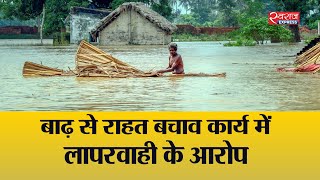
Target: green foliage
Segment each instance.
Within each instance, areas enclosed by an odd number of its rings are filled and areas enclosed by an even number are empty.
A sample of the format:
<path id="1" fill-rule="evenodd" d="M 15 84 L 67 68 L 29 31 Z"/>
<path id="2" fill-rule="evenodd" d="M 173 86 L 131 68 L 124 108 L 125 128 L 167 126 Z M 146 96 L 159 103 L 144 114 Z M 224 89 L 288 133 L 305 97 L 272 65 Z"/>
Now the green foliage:
<path id="1" fill-rule="evenodd" d="M 303 32 L 302 31 L 301 36 L 304 41 L 304 43 L 308 44 L 309 43 L 315 38 L 319 37 L 319 35 L 318 34 L 310 33 Z"/>
<path id="2" fill-rule="evenodd" d="M 227 0 L 219 1 L 211 0 L 207 1 L 191 0 L 181 0 L 181 4 L 185 7 L 190 7 L 191 13 L 187 16 L 182 14 L 177 18 L 176 22 L 182 24 L 190 24 L 198 26 L 213 27 L 215 26 L 234 27 L 241 25 L 239 17 L 261 17 L 268 12 L 267 8 L 272 4 L 270 3 L 266 3 L 265 0 L 254 0 L 256 1 L 248 0 Z"/>
<path id="3" fill-rule="evenodd" d="M 246 18 L 245 23 L 246 24 L 242 27 L 241 28 L 241 32 L 243 36 L 243 37 L 250 38 L 254 39 L 257 43 L 258 45 L 261 41 L 262 45 L 263 43 L 267 37 L 267 28 L 268 24 L 265 23 L 266 19 L 263 18 L 263 19 Z"/>
<path id="4" fill-rule="evenodd" d="M 225 46 L 255 46 L 256 44 L 256 42 L 250 39 L 238 38 L 240 39 L 238 39 L 235 41 L 229 41 L 228 43 L 222 44 Z"/>
<path id="5" fill-rule="evenodd" d="M 64 25 L 63 19 L 64 21 L 69 11 L 68 4 L 65 0 L 48 0 L 45 6 L 46 10 L 46 12 L 44 24 L 44 30 L 45 34 L 52 34 L 55 32 L 60 32 L 60 29 L 65 26 Z"/>
<path id="6" fill-rule="evenodd" d="M 1 2 L 0 5 L 0 12 L 2 12 L 1 17 L 1 19 L 14 19 L 19 17 L 20 15 L 19 7 L 21 6 L 21 1 L 19 0 L 7 0 L 9 1 Z"/>
<path id="7" fill-rule="evenodd" d="M 297 0 L 273 0 L 276 4 L 277 10 L 281 11 L 285 11 L 292 12 L 292 11 L 296 12 L 300 12 L 300 14 L 302 21 L 306 18 L 307 15 L 309 10 L 313 9 L 312 2 L 313 4 L 313 0 L 303 0 L 305 1 Z"/>
<path id="8" fill-rule="evenodd" d="M 172 19 L 172 9 L 169 4 L 169 0 L 159 0 L 159 4 L 157 3 L 152 3 L 151 8 L 155 11 L 157 12 L 164 17 L 170 20 Z"/>
<path id="9" fill-rule="evenodd" d="M 175 21 L 178 24 L 189 24 L 195 26 L 209 27 L 226 26 L 238 26 L 242 27 L 241 38 L 253 39 L 258 43 L 262 42 L 266 39 L 280 39 L 283 41 L 287 41 L 291 39 L 291 34 L 284 28 L 280 26 L 266 26 L 265 22 L 260 21 L 262 16 L 266 16 L 267 12 L 276 10 L 281 11 L 299 11 L 301 14 L 301 20 L 302 24 L 306 23 L 312 29 L 317 28 L 317 21 L 320 17 L 319 13 L 310 14 L 310 10 L 318 10 L 320 6 L 320 1 L 309 0 L 305 1 L 293 0 L 221 0 L 208 0 L 204 1 L 200 0 L 160 0 L 158 5 L 155 0 L 92 0 L 91 6 L 106 8 L 111 7 L 114 9 L 125 2 L 143 2 L 163 16 L 169 19 L 173 18 L 172 11 L 172 7 L 175 6 L 177 12 L 179 6 L 183 6 L 187 11 L 192 13 L 178 15 Z M 41 19 L 42 8 L 45 3 L 46 13 L 44 28 L 45 34 L 51 34 L 55 32 L 59 32 L 61 28 L 65 26 L 63 22 L 69 13 L 70 7 L 75 6 L 86 7 L 90 4 L 88 0 L 6 0 L 0 2 L 0 17 L 7 19 L 18 19 L 22 20 L 33 19 Z M 250 17 L 253 21 L 251 24 Z"/>
<path id="10" fill-rule="evenodd" d="M 214 22 L 207 21 L 205 22 L 204 22 L 202 26 L 205 27 L 213 27 L 214 26 Z"/>
<path id="11" fill-rule="evenodd" d="M 313 13 L 311 13 L 307 14 L 307 18 L 304 19 L 306 20 L 305 24 L 307 24 L 310 29 L 317 29 L 317 24 L 319 23 L 317 23 L 320 18 L 320 14 L 318 13 L 320 8 L 320 1 L 318 0 L 309 0 L 308 2 L 309 8 L 307 8 L 313 11 Z"/>
<path id="12" fill-rule="evenodd" d="M 112 0 L 92 0 L 92 3 L 91 4 L 95 6 L 93 7 L 100 8 L 109 8 L 111 5 Z"/>
<path id="13" fill-rule="evenodd" d="M 42 11 L 43 5 L 45 2 L 45 0 L 8 0 L 0 3 L 1 5 L 0 7 L 3 14 L 3 16 L 2 18 L 8 19 L 12 19 L 17 18 L 22 20 L 26 20 L 34 18 L 40 15 Z"/>
<path id="14" fill-rule="evenodd" d="M 58 46 L 69 45 L 70 43 L 70 34 L 68 33 L 63 32 L 59 33 L 61 32 L 57 32 L 53 34 L 53 44 L 54 46 Z"/>
<path id="15" fill-rule="evenodd" d="M 307 26 L 311 29 L 317 29 L 318 27 L 318 22 L 320 19 L 320 14 L 318 13 L 316 13 L 312 15 L 308 18 L 306 25 L 307 23 Z"/>
<path id="16" fill-rule="evenodd" d="M 10 19 L 18 18 L 18 19 L 23 20 L 39 18 L 39 20 L 42 15 L 43 6 L 45 6 L 46 12 L 44 24 L 44 32 L 47 34 L 51 34 L 55 32 L 59 32 L 61 28 L 65 26 L 64 21 L 68 14 L 71 6 L 76 6 L 85 7 L 90 3 L 86 0 L 9 0 L 1 3 L 1 10 L 3 13 L 3 18 Z"/>
<path id="17" fill-rule="evenodd" d="M 282 26 L 273 25 L 269 25 L 267 19 L 268 18 L 245 18 L 240 21 L 243 22 L 243 25 L 239 30 L 229 33 L 229 36 L 233 39 L 235 39 L 235 41 L 228 41 L 230 42 L 223 45 L 228 46 L 252 46 L 258 44 L 263 44 L 265 41 L 270 40 L 277 40 L 281 42 L 288 42 L 292 41 L 293 35 L 289 30 Z"/>
<path id="18" fill-rule="evenodd" d="M 268 39 L 273 38 L 280 38 L 281 41 L 288 41 L 293 38 L 292 37 L 292 33 L 288 30 L 286 29 L 282 26 L 273 26 L 268 24 L 267 18 L 247 18 L 243 21 L 245 22 L 244 26 L 240 29 L 242 36 L 246 38 L 255 40 L 257 44 L 261 44 Z"/>
<path id="19" fill-rule="evenodd" d="M 198 20 L 201 17 L 195 14 L 182 14 L 184 15 L 180 15 L 176 20 L 176 23 L 179 24 L 187 24 L 195 26 L 199 26 L 200 24 Z"/>
<path id="20" fill-rule="evenodd" d="M 20 9 L 22 14 L 19 16 L 25 19 L 31 19 L 36 17 L 40 15 L 42 11 L 44 3 L 47 1 L 45 0 L 23 0 Z"/>
<path id="21" fill-rule="evenodd" d="M 129 2 L 142 2 L 148 4 L 149 4 L 150 1 L 148 0 L 112 0 L 111 5 L 111 6 L 113 10 L 117 8 L 124 3 Z"/>
<path id="22" fill-rule="evenodd" d="M 243 1 L 245 5 L 240 8 L 240 12 L 243 16 L 248 17 L 262 17 L 266 15 L 268 11 L 266 8 L 268 7 L 266 6 L 270 6 L 269 2 L 268 4 L 262 0 L 254 0 L 256 1 L 248 0 L 243 0 Z"/>
<path id="23" fill-rule="evenodd" d="M 127 0 L 113 0 L 111 4 L 112 9 L 114 10 L 120 6 L 122 4 L 126 2 L 131 2 Z M 130 1 L 133 2 L 140 2 L 142 1 L 135 0 Z"/>
<path id="24" fill-rule="evenodd" d="M 217 2 L 214 0 L 208 0 L 204 1 L 198 0 L 186 0 L 181 2 L 185 5 L 184 6 L 190 7 L 189 8 L 194 15 L 198 16 L 198 23 L 202 24 L 206 22 L 211 21 L 214 19 L 216 8 Z"/>
<path id="25" fill-rule="evenodd" d="M 235 11 L 236 4 L 235 0 L 223 0 L 225 1 L 220 1 L 219 4 L 218 9 L 222 15 L 223 19 L 222 24 L 224 26 L 229 26 L 227 27 L 233 26 L 237 26 L 238 24 L 237 17 L 237 13 Z"/>
<path id="26" fill-rule="evenodd" d="M 287 29 L 282 26 L 276 25 L 268 25 L 267 30 L 268 38 L 275 39 L 277 39 L 281 41 L 282 42 L 288 42 L 292 41 L 293 37 L 293 35 L 290 30 Z"/>
<path id="27" fill-rule="evenodd" d="M 173 37 L 174 41 L 186 42 L 197 41 L 222 41 L 226 40 L 227 36 L 228 35 L 221 34 L 217 34 L 209 35 L 205 34 L 197 35 L 188 34 L 184 33 L 185 34 L 173 34 Z"/>
<path id="28" fill-rule="evenodd" d="M 117 8 L 121 5 L 126 2 L 141 2 L 146 4 L 150 6 L 151 8 L 152 9 L 157 12 L 161 15 L 170 20 L 172 20 L 173 15 L 172 13 L 172 9 L 170 5 L 169 0 L 159 0 L 159 3 L 157 3 L 153 0 L 113 0 L 111 4 L 111 6 L 113 10 Z"/>
<path id="29" fill-rule="evenodd" d="M 44 30 L 45 34 L 51 34 L 55 32 L 60 32 L 61 28 L 65 27 L 64 21 L 68 15 L 71 7 L 74 6 L 86 7 L 88 5 L 88 1 L 84 0 L 69 0 L 71 1 L 65 0 L 47 0 L 46 5 L 45 3 L 46 13 L 44 26 Z"/>
<path id="30" fill-rule="evenodd" d="M 300 17 L 302 25 L 303 24 L 305 23 L 308 17 L 308 13 L 311 12 L 309 11 L 314 9 L 314 7 L 312 5 L 314 1 L 312 0 L 307 0 L 303 1 L 299 0 L 273 0 L 276 4 L 278 8 L 276 9 L 280 11 L 295 12 L 300 12 Z M 300 42 L 300 34 L 298 30 L 294 28 L 291 28 L 291 30 L 294 34 L 294 42 Z"/>
<path id="31" fill-rule="evenodd" d="M 230 32 L 227 34 L 227 38 L 229 41 L 229 42 L 224 44 L 224 46 L 255 46 L 257 44 L 252 38 L 248 37 L 244 37 L 241 32 L 241 29 L 238 30 Z"/>
<path id="32" fill-rule="evenodd" d="M 307 28 L 313 29 L 317 29 L 318 27 L 318 20 L 314 19 L 316 20 L 310 20 L 307 25 L 309 27 Z M 320 17 L 319 18 L 320 20 Z"/>

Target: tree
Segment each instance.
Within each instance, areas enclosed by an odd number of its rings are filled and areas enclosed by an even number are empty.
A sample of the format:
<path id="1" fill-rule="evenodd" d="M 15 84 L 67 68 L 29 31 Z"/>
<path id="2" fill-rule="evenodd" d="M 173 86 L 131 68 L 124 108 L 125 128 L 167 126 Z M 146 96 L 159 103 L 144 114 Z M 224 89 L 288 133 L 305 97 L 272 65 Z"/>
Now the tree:
<path id="1" fill-rule="evenodd" d="M 159 3 L 152 3 L 151 7 L 153 10 L 157 12 L 164 17 L 170 20 L 172 20 L 172 9 L 169 4 L 169 0 L 159 0 Z"/>
<path id="2" fill-rule="evenodd" d="M 68 15 L 71 7 L 73 6 L 86 7 L 88 6 L 89 2 L 86 0 L 47 0 L 46 3 L 45 8 L 47 9 L 47 13 L 46 20 L 44 25 L 44 29 L 46 34 L 51 34 L 55 32 L 60 32 L 61 28 L 65 27 L 64 21 Z"/>
<path id="3" fill-rule="evenodd" d="M 118 7 L 122 4 L 126 2 L 142 2 L 149 6 L 150 7 L 155 11 L 166 18 L 171 20 L 172 16 L 172 9 L 169 3 L 169 0 L 113 0 L 111 4 L 112 9 L 116 9 Z"/>
<path id="4" fill-rule="evenodd" d="M 45 4 L 45 0 L 22 0 L 21 9 L 21 13 L 23 14 L 24 18 L 29 19 L 39 16 L 42 13 L 44 4 Z"/>
<path id="5" fill-rule="evenodd" d="M 2 4 L 1 9 L 4 13 L 3 18 L 10 19 L 19 18 L 17 19 L 23 20 L 27 20 L 37 18 L 38 20 L 38 26 L 40 31 L 40 35 L 41 45 L 43 42 L 42 43 L 43 35 L 42 37 L 43 27 L 43 23 L 45 16 L 45 7 L 44 9 L 45 0 L 8 0 L 10 1 L 5 1 L 0 4 Z M 40 16 L 42 13 L 42 21 L 40 21 Z"/>
<path id="6" fill-rule="evenodd" d="M 11 19 L 16 18 L 23 20 L 26 20 L 34 18 L 38 16 L 42 13 L 43 7 L 45 0 L 8 0 L 1 3 L 1 10 L 3 13 L 3 18 L 7 19 Z"/>
<path id="7" fill-rule="evenodd" d="M 187 24 L 195 26 L 199 26 L 200 25 L 198 20 L 199 18 L 199 16 L 194 14 L 184 14 L 180 15 L 177 19 L 177 23 L 182 24 Z"/>
<path id="8" fill-rule="evenodd" d="M 243 26 L 240 29 L 242 35 L 246 38 L 255 40 L 257 44 L 263 44 L 264 41 L 271 38 L 280 38 L 280 40 L 285 41 L 289 41 L 292 37 L 292 33 L 288 30 L 281 26 L 274 25 L 272 26 L 268 24 L 268 21 L 266 17 L 262 18 L 255 18 L 249 17 L 251 18 L 244 18 L 246 19 L 242 22 L 245 22 Z"/>
<path id="9" fill-rule="evenodd" d="M 318 22 L 320 18 L 320 12 L 319 14 L 320 6 L 320 0 L 311 0 L 310 3 L 310 13 L 308 17 L 306 19 L 306 24 L 307 24 L 309 28 L 313 29 L 317 29 L 318 27 Z"/>
<path id="10" fill-rule="evenodd" d="M 174 10 L 174 14 L 177 14 L 178 10 L 179 12 L 178 5 L 178 1 L 180 0 L 169 0 L 169 4 L 172 8 Z"/>
<path id="11" fill-rule="evenodd" d="M 179 5 L 183 7 L 186 11 L 186 13 L 187 15 L 190 9 L 191 0 L 179 0 L 180 4 Z"/>
<path id="12" fill-rule="evenodd" d="M 216 9 L 215 4 L 216 6 L 216 1 L 214 0 L 189 0 L 188 2 L 188 6 L 190 6 L 191 13 L 199 16 L 199 23 L 202 24 L 208 21 L 212 21 L 211 17 L 210 19 L 210 14 L 212 14 Z"/>
<path id="13" fill-rule="evenodd" d="M 89 0 L 8 0 L 1 3 L 1 9 L 3 13 L 4 18 L 17 18 L 21 20 L 38 19 L 38 27 L 40 27 L 40 36 L 42 39 L 42 27 L 46 34 L 51 34 L 55 32 L 59 32 L 62 27 L 64 27 L 64 19 L 68 16 L 69 12 L 71 6 L 78 6 L 85 7 L 89 4 Z"/>
<path id="14" fill-rule="evenodd" d="M 0 10 L 2 14 L 1 15 L 1 19 L 13 19 L 18 15 L 17 11 L 18 13 L 18 7 L 20 6 L 21 2 L 20 0 L 6 0 L 8 1 L 4 1 L 0 3 Z"/>
<path id="15" fill-rule="evenodd" d="M 301 21 L 303 22 L 306 18 L 308 14 L 308 12 L 311 8 L 310 3 L 312 1 L 289 0 L 273 0 L 276 4 L 278 8 L 277 10 L 283 11 L 294 12 L 300 12 Z M 292 25 L 288 27 L 294 35 L 294 41 L 296 42 L 300 42 L 301 40 L 300 36 L 299 27 L 296 25 Z"/>
<path id="16" fill-rule="evenodd" d="M 95 6 L 95 8 L 110 8 L 111 6 L 112 0 L 92 0 L 91 4 Z"/>
<path id="17" fill-rule="evenodd" d="M 237 6 L 237 7 L 240 11 L 241 14 L 246 17 L 262 17 L 266 15 L 268 13 L 267 6 L 267 4 L 269 8 L 270 4 L 268 4 L 262 0 L 254 0 L 256 1 L 248 0 L 242 0 L 236 2 Z"/>
<path id="18" fill-rule="evenodd" d="M 236 0 L 222 0 L 224 1 L 219 1 L 218 8 L 219 12 L 222 13 L 224 18 L 223 23 L 224 26 L 238 26 L 237 15 L 234 9 L 235 9 L 236 5 Z"/>
<path id="19" fill-rule="evenodd" d="M 112 0 L 112 1 L 111 5 L 112 9 L 116 9 L 117 8 L 121 5 L 126 2 L 140 2 L 144 3 L 149 6 L 151 6 L 153 4 L 158 2 L 158 0 Z"/>

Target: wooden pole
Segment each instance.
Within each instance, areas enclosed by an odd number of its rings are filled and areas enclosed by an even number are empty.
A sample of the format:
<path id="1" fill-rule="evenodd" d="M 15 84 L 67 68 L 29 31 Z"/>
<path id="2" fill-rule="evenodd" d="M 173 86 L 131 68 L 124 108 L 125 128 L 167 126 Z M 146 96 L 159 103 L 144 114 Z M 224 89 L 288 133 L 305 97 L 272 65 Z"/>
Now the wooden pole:
<path id="1" fill-rule="evenodd" d="M 318 35 L 320 35 L 320 21 L 318 19 Z"/>
<path id="2" fill-rule="evenodd" d="M 132 39 L 131 28 L 132 24 L 131 26 L 132 16 L 131 18 L 132 14 L 132 9 L 129 9 L 129 17 L 128 30 L 129 40 L 129 44 L 132 44 Z"/>
<path id="3" fill-rule="evenodd" d="M 43 45 L 43 28 L 45 17 L 45 4 L 43 4 L 43 7 L 42 16 L 43 14 L 42 19 L 40 31 L 40 37 L 41 45 Z"/>

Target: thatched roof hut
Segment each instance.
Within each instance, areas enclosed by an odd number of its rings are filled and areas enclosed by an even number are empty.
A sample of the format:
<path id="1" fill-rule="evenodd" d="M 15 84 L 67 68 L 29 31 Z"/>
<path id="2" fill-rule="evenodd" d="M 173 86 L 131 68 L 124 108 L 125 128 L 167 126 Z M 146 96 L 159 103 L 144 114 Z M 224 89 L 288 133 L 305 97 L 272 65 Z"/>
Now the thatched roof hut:
<path id="1" fill-rule="evenodd" d="M 141 17 L 157 27 L 163 31 L 167 35 L 171 35 L 174 31 L 178 30 L 176 29 L 178 28 L 165 18 L 145 5 L 144 3 L 136 2 L 128 2 L 130 3 L 125 3 L 120 6 L 106 17 L 104 18 L 92 29 L 91 34 L 94 39 L 95 39 L 100 36 L 100 33 L 109 26 L 116 21 L 119 17 L 120 16 L 126 12 L 130 12 L 130 18 L 128 14 L 128 16 L 130 19 L 127 23 L 126 25 L 128 25 L 135 24 L 130 21 L 136 21 L 137 18 Z M 131 11 L 132 11 L 138 14 L 140 16 L 135 16 L 131 17 Z M 134 22 L 138 25 L 135 26 L 139 26 L 139 23 L 142 24 L 146 24 L 139 22 Z M 129 18 L 123 18 L 121 21 L 128 19 Z M 131 26 L 131 32 L 128 33 L 132 33 L 133 29 Z M 128 26 L 124 26 L 122 27 L 124 28 L 128 28 Z"/>

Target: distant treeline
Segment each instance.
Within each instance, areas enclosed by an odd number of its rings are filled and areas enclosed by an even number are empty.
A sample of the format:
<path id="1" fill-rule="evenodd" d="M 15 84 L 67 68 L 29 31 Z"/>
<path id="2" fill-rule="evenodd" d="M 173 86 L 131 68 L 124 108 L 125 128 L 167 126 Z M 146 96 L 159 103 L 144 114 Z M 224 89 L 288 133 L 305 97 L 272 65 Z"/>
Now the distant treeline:
<path id="1" fill-rule="evenodd" d="M 306 25 L 311 29 L 316 28 L 318 19 L 320 19 L 320 5 L 320 1 L 310 0 L 302 1 L 298 0 L 214 0 L 129 0 L 44 0 L 2 0 L 0 3 L 0 11 L 3 19 L 16 19 L 25 20 L 34 19 L 39 27 L 44 19 L 43 29 L 46 34 L 51 34 L 55 32 L 59 32 L 61 28 L 65 27 L 65 20 L 69 13 L 70 7 L 75 6 L 91 8 L 107 8 L 114 9 L 125 2 L 139 1 L 144 3 L 149 7 L 156 11 L 163 16 L 177 24 L 188 24 L 196 26 L 209 27 L 241 27 L 245 24 L 244 19 L 253 18 L 266 18 L 269 11 L 277 11 L 300 12 L 301 18 L 301 25 Z M 295 41 L 300 41 L 300 34 L 297 26 L 291 26 L 290 29 L 294 36 Z"/>

